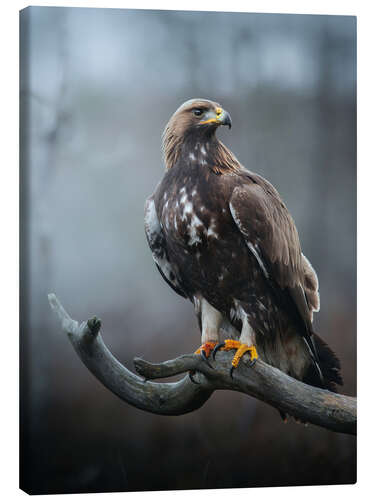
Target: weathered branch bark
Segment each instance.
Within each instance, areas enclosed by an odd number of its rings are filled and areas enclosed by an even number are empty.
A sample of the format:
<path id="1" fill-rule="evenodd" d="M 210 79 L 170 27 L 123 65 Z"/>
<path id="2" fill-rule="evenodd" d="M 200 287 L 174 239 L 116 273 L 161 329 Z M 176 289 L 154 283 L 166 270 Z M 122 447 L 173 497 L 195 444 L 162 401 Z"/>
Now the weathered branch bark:
<path id="1" fill-rule="evenodd" d="M 140 358 L 134 358 L 136 370 L 146 381 L 126 369 L 110 352 L 105 345 L 99 332 L 101 325 L 100 320 L 94 318 L 80 325 L 70 318 L 54 294 L 50 294 L 48 298 L 52 308 L 57 314 L 61 322 L 63 330 L 68 336 L 79 357 L 91 372 L 109 389 L 123 400 L 136 407 L 149 412 L 165 415 L 179 415 L 196 410 L 206 402 L 214 390 L 227 389 L 241 392 L 261 400 L 284 412 L 292 415 L 304 421 L 338 432 L 356 434 L 356 398 L 337 394 L 307 385 L 294 379 L 277 369 L 259 360 L 252 368 L 242 362 L 234 374 L 234 378 L 230 378 L 230 369 L 233 353 L 219 351 L 214 362 L 210 359 L 211 367 L 195 354 L 183 355 L 175 359 L 157 364 L 150 363 Z M 187 376 L 175 383 L 152 383 L 150 379 L 162 378 L 187 372 L 191 370 L 197 371 L 195 378 L 199 384 L 193 384 Z"/>

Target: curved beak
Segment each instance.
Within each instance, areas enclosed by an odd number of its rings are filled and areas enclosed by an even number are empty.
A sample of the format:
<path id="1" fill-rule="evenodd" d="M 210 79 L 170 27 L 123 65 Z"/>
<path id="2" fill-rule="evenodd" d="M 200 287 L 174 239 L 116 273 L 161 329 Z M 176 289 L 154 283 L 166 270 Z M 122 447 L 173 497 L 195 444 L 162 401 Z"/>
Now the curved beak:
<path id="1" fill-rule="evenodd" d="M 229 114 L 229 113 L 221 108 L 216 108 L 216 110 L 215 111 L 211 110 L 207 112 L 205 116 L 205 120 L 201 121 L 200 124 L 203 125 L 212 123 L 212 124 L 228 126 L 230 130 L 232 123 L 231 118 Z"/>
<path id="2" fill-rule="evenodd" d="M 220 118 L 221 125 L 228 126 L 229 129 L 231 129 L 232 123 L 230 115 L 227 111 L 223 110 L 222 115 Z"/>

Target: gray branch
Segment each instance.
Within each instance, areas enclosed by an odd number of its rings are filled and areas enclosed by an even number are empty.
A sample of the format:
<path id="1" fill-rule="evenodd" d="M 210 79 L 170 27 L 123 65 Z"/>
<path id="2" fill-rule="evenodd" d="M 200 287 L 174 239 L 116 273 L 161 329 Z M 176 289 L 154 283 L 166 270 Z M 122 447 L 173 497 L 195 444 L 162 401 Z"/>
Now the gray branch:
<path id="1" fill-rule="evenodd" d="M 100 321 L 95 317 L 79 325 L 77 321 L 72 320 L 54 294 L 48 294 L 51 307 L 59 317 L 62 327 L 80 358 L 93 375 L 111 391 L 131 405 L 149 412 L 164 415 L 179 415 L 196 410 L 203 405 L 214 391 L 222 389 L 238 391 L 264 401 L 281 411 L 304 421 L 338 432 L 356 435 L 356 398 L 337 394 L 302 383 L 258 359 L 255 365 L 250 367 L 242 361 L 231 379 L 230 370 L 233 353 L 218 351 L 215 362 L 210 358 L 211 367 L 198 356 L 194 354 L 183 355 L 173 360 L 155 364 L 139 358 L 134 359 L 136 370 L 141 377 L 136 375 L 123 366 L 111 353 L 105 345 L 99 332 L 101 325 Z M 196 371 L 194 378 L 199 384 L 192 383 L 188 375 L 178 382 L 172 383 L 158 383 L 151 380 L 185 373 L 189 371 Z"/>

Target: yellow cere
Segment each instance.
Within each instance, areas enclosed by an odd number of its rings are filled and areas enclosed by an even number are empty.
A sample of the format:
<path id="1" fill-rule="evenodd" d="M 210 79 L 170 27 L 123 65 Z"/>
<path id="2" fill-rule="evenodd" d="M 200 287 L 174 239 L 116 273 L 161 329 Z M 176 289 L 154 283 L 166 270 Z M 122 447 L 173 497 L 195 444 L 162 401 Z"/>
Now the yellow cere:
<path id="1" fill-rule="evenodd" d="M 216 114 L 218 118 L 219 116 L 222 112 L 223 111 L 222 108 L 218 107 L 217 109 L 216 107 Z"/>
<path id="2" fill-rule="evenodd" d="M 209 123 L 216 123 L 218 118 L 218 117 L 214 118 L 213 118 L 203 121 L 200 122 L 201 125 Z"/>

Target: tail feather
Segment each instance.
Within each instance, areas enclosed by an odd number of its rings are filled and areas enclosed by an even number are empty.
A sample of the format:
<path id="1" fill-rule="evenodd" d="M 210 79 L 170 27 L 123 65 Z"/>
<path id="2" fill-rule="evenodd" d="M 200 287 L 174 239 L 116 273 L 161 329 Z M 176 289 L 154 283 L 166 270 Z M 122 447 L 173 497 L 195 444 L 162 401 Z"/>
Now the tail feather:
<path id="1" fill-rule="evenodd" d="M 342 385 L 343 381 L 340 372 L 341 367 L 339 359 L 326 343 L 316 334 L 312 333 L 309 337 L 303 337 L 311 358 L 311 362 L 303 380 L 307 384 L 329 390 L 333 392 L 337 392 L 337 385 Z M 279 410 L 280 415 L 285 424 L 287 421 L 288 415 L 284 412 Z"/>
<path id="2" fill-rule="evenodd" d="M 315 347 L 317 360 L 314 360 L 304 378 L 304 382 L 318 387 L 322 387 L 330 390 L 337 393 L 337 389 L 336 385 L 342 385 L 343 381 L 340 372 L 341 367 L 340 362 L 336 355 L 330 348 L 317 334 L 313 333 L 311 337 Z M 316 368 L 315 364 L 318 364 L 318 371 Z"/>

